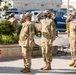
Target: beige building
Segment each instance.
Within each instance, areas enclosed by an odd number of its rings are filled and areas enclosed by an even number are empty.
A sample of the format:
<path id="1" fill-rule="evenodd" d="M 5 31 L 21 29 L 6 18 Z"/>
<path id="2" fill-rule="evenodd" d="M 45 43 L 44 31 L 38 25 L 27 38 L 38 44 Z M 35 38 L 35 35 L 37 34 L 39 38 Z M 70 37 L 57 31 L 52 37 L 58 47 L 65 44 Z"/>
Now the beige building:
<path id="1" fill-rule="evenodd" d="M 69 8 L 75 8 L 76 10 L 76 0 L 69 0 Z M 62 6 L 60 7 L 64 8 L 67 8 L 68 6 L 68 0 L 62 0 Z"/>
<path id="2" fill-rule="evenodd" d="M 23 10 L 25 10 L 30 9 L 28 10 L 33 9 L 53 9 L 57 10 L 60 9 L 62 2 L 61 0 L 7 0 L 3 0 L 2 4 L 1 2 L 1 6 L 2 8 L 5 4 L 8 5 L 11 3 L 11 5 L 13 8 L 17 8 Z M 6 1 L 6 3 L 4 2 Z"/>

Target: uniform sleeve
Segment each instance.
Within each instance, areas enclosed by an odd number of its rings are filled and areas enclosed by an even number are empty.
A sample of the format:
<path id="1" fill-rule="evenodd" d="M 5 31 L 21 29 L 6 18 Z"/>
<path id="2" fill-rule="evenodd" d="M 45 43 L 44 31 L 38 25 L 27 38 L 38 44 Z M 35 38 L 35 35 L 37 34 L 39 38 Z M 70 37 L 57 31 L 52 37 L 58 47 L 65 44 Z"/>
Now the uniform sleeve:
<path id="1" fill-rule="evenodd" d="M 69 23 L 70 27 L 70 33 L 71 31 L 74 26 L 72 27 L 73 22 L 72 21 Z"/>
<path id="2" fill-rule="evenodd" d="M 15 25 L 18 26 L 18 22 L 16 18 L 15 21 Z"/>
<path id="3" fill-rule="evenodd" d="M 68 17 L 66 20 L 66 23 L 70 22 L 70 19 Z"/>
<path id="4" fill-rule="evenodd" d="M 19 37 L 19 45 L 22 45 L 24 41 L 25 42 L 27 40 L 28 36 L 28 25 L 27 27 L 23 26 L 22 27 Z"/>
<path id="5" fill-rule="evenodd" d="M 70 38 L 75 39 L 76 39 L 76 24 L 75 26 L 76 22 L 72 21 L 71 23 L 70 21 Z"/>
<path id="6" fill-rule="evenodd" d="M 34 38 L 35 30 L 34 32 L 35 24 L 36 23 L 32 23 L 29 27 L 29 32 L 30 40 L 33 40 Z"/>
<path id="7" fill-rule="evenodd" d="M 52 21 L 51 26 L 51 33 L 53 41 L 55 40 L 56 34 L 56 26 L 54 22 L 55 21 Z"/>
<path id="8" fill-rule="evenodd" d="M 36 20 L 37 22 L 41 22 L 41 18 L 40 20 L 41 14 L 40 13 L 36 15 Z"/>
<path id="9" fill-rule="evenodd" d="M 17 19 L 14 19 L 13 23 L 16 30 L 18 27 L 18 23 Z"/>
<path id="10" fill-rule="evenodd" d="M 20 38 L 25 39 L 29 36 L 29 27 L 27 26 L 23 26 L 21 30 L 20 37 Z"/>

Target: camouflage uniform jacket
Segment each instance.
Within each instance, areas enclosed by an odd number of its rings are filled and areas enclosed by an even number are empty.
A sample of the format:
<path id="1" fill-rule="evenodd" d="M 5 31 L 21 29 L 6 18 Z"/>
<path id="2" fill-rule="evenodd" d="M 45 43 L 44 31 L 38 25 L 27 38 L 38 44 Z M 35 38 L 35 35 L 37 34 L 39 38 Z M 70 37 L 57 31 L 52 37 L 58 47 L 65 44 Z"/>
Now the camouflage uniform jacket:
<path id="1" fill-rule="evenodd" d="M 19 45 L 24 46 L 29 46 L 31 43 L 32 45 L 32 43 L 34 40 L 34 30 L 35 24 L 31 22 L 26 22 L 22 24 L 24 25 L 23 26 L 20 33 L 19 40 Z"/>
<path id="2" fill-rule="evenodd" d="M 56 32 L 56 27 L 54 22 L 51 18 L 39 19 L 39 16 L 37 16 L 37 20 L 41 23 L 42 27 L 42 42 L 46 42 L 46 43 L 50 41 L 50 40 L 54 41 L 55 40 Z"/>
<path id="3" fill-rule="evenodd" d="M 70 38 L 72 39 L 76 39 L 76 20 L 74 20 L 70 22 Z"/>
<path id="4" fill-rule="evenodd" d="M 14 26 L 17 30 L 18 24 L 17 18 L 16 20 L 14 17 L 13 17 L 12 16 L 9 20 Z"/>

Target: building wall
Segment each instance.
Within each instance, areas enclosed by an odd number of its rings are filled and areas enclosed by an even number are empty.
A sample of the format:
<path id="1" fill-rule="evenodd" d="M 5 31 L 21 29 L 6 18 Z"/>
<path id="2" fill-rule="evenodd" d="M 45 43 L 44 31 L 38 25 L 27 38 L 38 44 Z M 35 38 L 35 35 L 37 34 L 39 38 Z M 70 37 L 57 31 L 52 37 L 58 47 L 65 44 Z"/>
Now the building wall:
<path id="1" fill-rule="evenodd" d="M 27 10 L 30 9 L 28 10 L 33 9 L 56 9 L 56 10 L 60 9 L 62 3 L 61 0 L 21 0 L 23 1 L 19 0 L 10 0 L 12 1 L 7 0 L 7 2 L 11 2 L 13 7 L 15 8 Z"/>
<path id="2" fill-rule="evenodd" d="M 76 9 L 76 0 L 69 0 L 69 6 L 71 6 Z M 68 0 L 62 0 L 62 7 L 63 7 L 67 8 L 68 2 Z"/>
<path id="3" fill-rule="evenodd" d="M 24 10 L 33 9 L 57 9 L 57 11 L 60 7 L 60 4 L 58 3 L 54 4 L 56 3 L 32 3 L 20 2 L 14 2 L 13 5 L 13 7 L 17 8 L 16 7 L 19 9 L 26 9 Z"/>
<path id="4" fill-rule="evenodd" d="M 76 9 L 76 2 L 69 2 L 69 6 L 71 7 L 71 6 Z M 63 2 L 62 7 L 63 7 L 67 8 L 68 7 L 67 4 L 68 6 L 67 2 Z"/>
<path id="5" fill-rule="evenodd" d="M 7 3 L 11 3 L 14 8 L 18 7 L 16 8 L 21 9 L 53 9 L 51 8 L 55 9 L 59 9 L 60 6 L 66 8 L 67 8 L 67 4 L 68 0 L 4 0 L 2 1 L 7 1 Z M 69 0 L 69 5 L 74 7 L 75 9 L 76 7 L 76 0 Z M 6 4 L 4 3 L 2 3 L 1 6 L 2 7 Z M 62 4 L 62 5 L 61 6 L 61 4 Z M 58 6 L 59 6 L 59 7 L 58 8 Z"/>

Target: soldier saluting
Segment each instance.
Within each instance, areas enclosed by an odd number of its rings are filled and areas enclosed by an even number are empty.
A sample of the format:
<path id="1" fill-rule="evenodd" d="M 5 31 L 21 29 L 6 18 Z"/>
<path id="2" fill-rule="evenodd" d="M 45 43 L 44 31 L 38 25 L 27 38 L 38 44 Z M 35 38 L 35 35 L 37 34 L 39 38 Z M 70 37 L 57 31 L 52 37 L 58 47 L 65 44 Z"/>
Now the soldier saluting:
<path id="1" fill-rule="evenodd" d="M 15 15 L 16 14 L 12 13 L 10 15 L 9 21 L 14 25 L 15 31 L 17 30 L 18 26 L 18 22 L 16 18 L 15 19 Z"/>
<path id="2" fill-rule="evenodd" d="M 73 15 L 73 19 L 70 23 L 70 38 L 69 36 L 70 40 L 70 47 L 72 59 L 72 63 L 68 65 L 71 66 L 76 67 L 76 11 Z"/>
<path id="3" fill-rule="evenodd" d="M 22 54 L 24 62 L 24 64 L 25 68 L 21 70 L 21 72 L 26 73 L 26 72 L 30 72 L 31 70 L 31 55 L 34 42 L 34 30 L 35 24 L 32 22 L 31 21 L 32 14 L 31 14 L 27 12 L 25 15 L 26 19 L 26 20 L 23 24 L 23 26 L 20 33 L 19 40 L 19 45 L 21 46 L 22 50 Z"/>
<path id="4" fill-rule="evenodd" d="M 55 39 L 56 33 L 56 27 L 54 22 L 51 18 L 51 12 L 49 10 L 45 10 L 44 12 L 45 18 L 44 19 L 40 19 L 40 18 L 42 14 L 42 12 L 37 15 L 37 21 L 39 21 L 41 23 L 42 27 L 42 37 L 41 41 L 42 47 L 42 56 L 46 65 L 40 69 L 43 70 L 51 70 L 52 54 L 52 44 Z"/>

